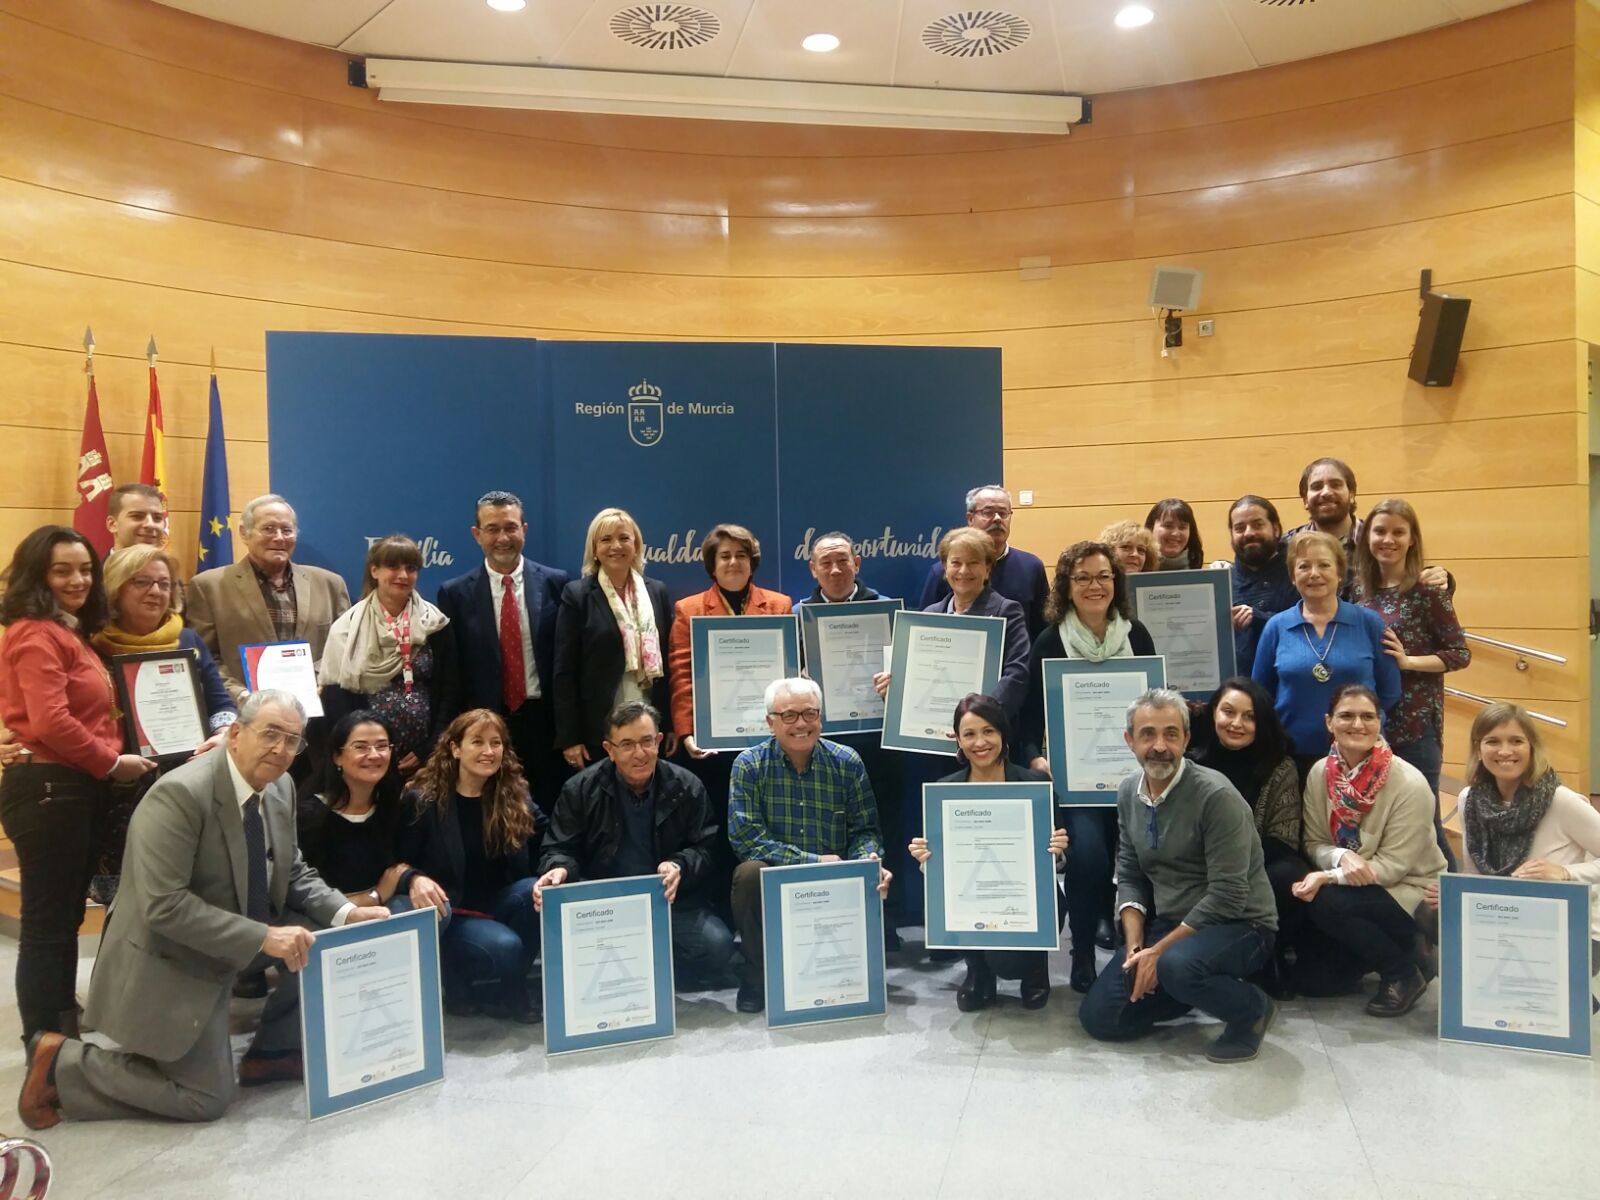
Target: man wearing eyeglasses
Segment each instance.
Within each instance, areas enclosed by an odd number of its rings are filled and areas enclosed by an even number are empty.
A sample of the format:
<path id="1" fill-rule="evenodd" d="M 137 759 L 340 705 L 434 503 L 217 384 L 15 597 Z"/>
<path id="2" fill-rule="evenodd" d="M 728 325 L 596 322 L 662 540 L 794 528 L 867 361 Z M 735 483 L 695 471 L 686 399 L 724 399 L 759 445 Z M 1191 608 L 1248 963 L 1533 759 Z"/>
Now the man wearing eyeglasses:
<path id="1" fill-rule="evenodd" d="M 692 773 L 660 758 L 659 712 L 643 700 L 617 705 L 608 718 L 609 734 L 602 745 L 608 757 L 592 764 L 563 784 L 544 841 L 534 893 L 535 907 L 542 910 L 543 889 L 567 883 L 658 874 L 672 909 L 672 939 L 678 987 L 722 987 L 733 948 L 733 934 L 709 908 L 704 890 L 718 831 L 704 784 Z"/>
<path id="2" fill-rule="evenodd" d="M 966 524 L 989 535 L 995 546 L 996 554 L 989 581 L 991 588 L 1000 595 L 1015 601 L 1023 610 L 1030 640 L 1035 639 L 1045 625 L 1044 612 L 1048 583 L 1043 563 L 1037 556 L 1009 545 L 1013 509 L 1009 492 L 998 484 L 986 484 L 973 489 L 966 495 Z M 919 605 L 923 610 L 952 594 L 941 561 L 936 561 L 930 570 Z"/>
<path id="3" fill-rule="evenodd" d="M 29 1128 L 48 1128 L 63 1118 L 89 1120 L 156 1115 L 178 1120 L 207 1121 L 221 1117 L 234 1092 L 235 1076 L 229 1029 L 230 986 L 236 972 L 278 966 L 284 978 L 263 1009 L 256 1035 L 238 1067 L 238 1084 L 245 1086 L 302 1079 L 296 972 L 306 967 L 317 928 L 389 916 L 382 906 L 356 906 L 324 882 L 303 860 L 296 845 L 294 791 L 285 774 L 302 745 L 305 716 L 297 698 L 270 689 L 246 696 L 225 751 L 194 759 L 164 776 L 144 795 L 130 823 L 119 893 L 100 944 L 87 1004 L 86 1022 L 122 1047 L 113 1051 L 47 1031 L 32 1039 L 18 1109 Z"/>
<path id="4" fill-rule="evenodd" d="M 730 783 L 728 837 L 739 863 L 732 879 L 731 905 L 746 959 L 736 1004 L 740 1012 L 759 1013 L 765 1008 L 763 967 L 760 871 L 767 866 L 884 858 L 877 811 L 866 771 L 856 751 L 821 737 L 821 693 L 817 683 L 804 677 L 776 680 L 766 688 L 764 702 L 771 739 L 740 753 L 733 765 Z M 878 892 L 887 897 L 892 874 L 880 865 Z"/>

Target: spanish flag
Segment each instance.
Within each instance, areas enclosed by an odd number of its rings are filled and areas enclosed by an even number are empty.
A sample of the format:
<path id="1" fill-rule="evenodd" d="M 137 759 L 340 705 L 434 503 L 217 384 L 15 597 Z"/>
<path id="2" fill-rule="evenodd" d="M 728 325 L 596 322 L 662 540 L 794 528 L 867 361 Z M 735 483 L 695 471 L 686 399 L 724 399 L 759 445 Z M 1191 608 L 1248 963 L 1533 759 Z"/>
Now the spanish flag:
<path id="1" fill-rule="evenodd" d="M 153 336 L 146 347 L 149 366 L 149 400 L 145 436 L 139 482 L 157 487 L 165 501 L 168 497 L 167 487 L 168 479 L 164 450 L 164 425 L 156 366 L 157 351 Z"/>

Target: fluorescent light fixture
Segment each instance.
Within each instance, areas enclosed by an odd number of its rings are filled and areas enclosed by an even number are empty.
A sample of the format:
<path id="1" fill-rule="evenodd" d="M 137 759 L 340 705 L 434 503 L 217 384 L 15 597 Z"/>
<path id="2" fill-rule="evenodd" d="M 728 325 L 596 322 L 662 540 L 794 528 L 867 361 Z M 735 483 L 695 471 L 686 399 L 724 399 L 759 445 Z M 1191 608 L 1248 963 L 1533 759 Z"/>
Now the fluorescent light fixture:
<path id="1" fill-rule="evenodd" d="M 810 82 L 783 81 L 370 58 L 365 64 L 367 86 L 378 89 L 380 101 L 757 122 L 1063 135 L 1083 117 L 1084 101 L 1077 96 L 987 92 Z"/>
<path id="2" fill-rule="evenodd" d="M 840 40 L 837 36 L 827 33 L 816 33 L 803 38 L 801 45 L 804 50 L 816 53 L 827 53 L 836 50 L 840 44 Z"/>
<path id="3" fill-rule="evenodd" d="M 510 13 L 523 10 L 526 6 L 526 0 L 487 0 L 488 6 L 497 11 Z"/>
<path id="4" fill-rule="evenodd" d="M 1150 23 L 1154 20 L 1155 14 L 1150 8 L 1139 5 L 1129 5 L 1119 10 L 1114 19 L 1116 26 L 1125 29 L 1131 29 L 1141 27 Z"/>

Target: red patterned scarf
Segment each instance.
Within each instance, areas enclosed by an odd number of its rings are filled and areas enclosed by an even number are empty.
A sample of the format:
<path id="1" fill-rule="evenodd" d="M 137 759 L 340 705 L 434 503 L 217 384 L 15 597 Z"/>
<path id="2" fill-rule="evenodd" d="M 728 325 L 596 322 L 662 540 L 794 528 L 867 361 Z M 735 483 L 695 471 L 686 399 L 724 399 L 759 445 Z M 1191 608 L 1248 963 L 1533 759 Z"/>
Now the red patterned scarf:
<path id="1" fill-rule="evenodd" d="M 1327 790 L 1330 801 L 1329 826 L 1334 845 L 1346 849 L 1358 849 L 1360 841 L 1360 825 L 1365 816 L 1371 811 L 1377 795 L 1386 782 L 1393 759 L 1393 751 L 1381 740 L 1353 774 L 1348 773 L 1336 744 L 1331 748 L 1325 764 Z"/>

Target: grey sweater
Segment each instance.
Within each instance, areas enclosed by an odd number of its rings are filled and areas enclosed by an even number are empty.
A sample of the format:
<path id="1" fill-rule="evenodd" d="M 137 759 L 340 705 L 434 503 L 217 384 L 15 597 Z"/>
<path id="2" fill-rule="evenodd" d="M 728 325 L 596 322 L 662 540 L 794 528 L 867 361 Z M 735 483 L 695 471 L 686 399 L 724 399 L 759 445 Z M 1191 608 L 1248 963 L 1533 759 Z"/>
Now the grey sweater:
<path id="1" fill-rule="evenodd" d="M 1118 871 L 1118 909 L 1130 903 L 1140 906 L 1149 917 L 1159 916 L 1198 929 L 1225 922 L 1251 921 L 1276 930 L 1277 918 L 1274 896 L 1265 871 L 1263 851 L 1251 809 L 1223 774 L 1190 761 L 1153 810 L 1137 797 L 1142 773 L 1124 778 L 1117 789 L 1120 832 Z"/>

